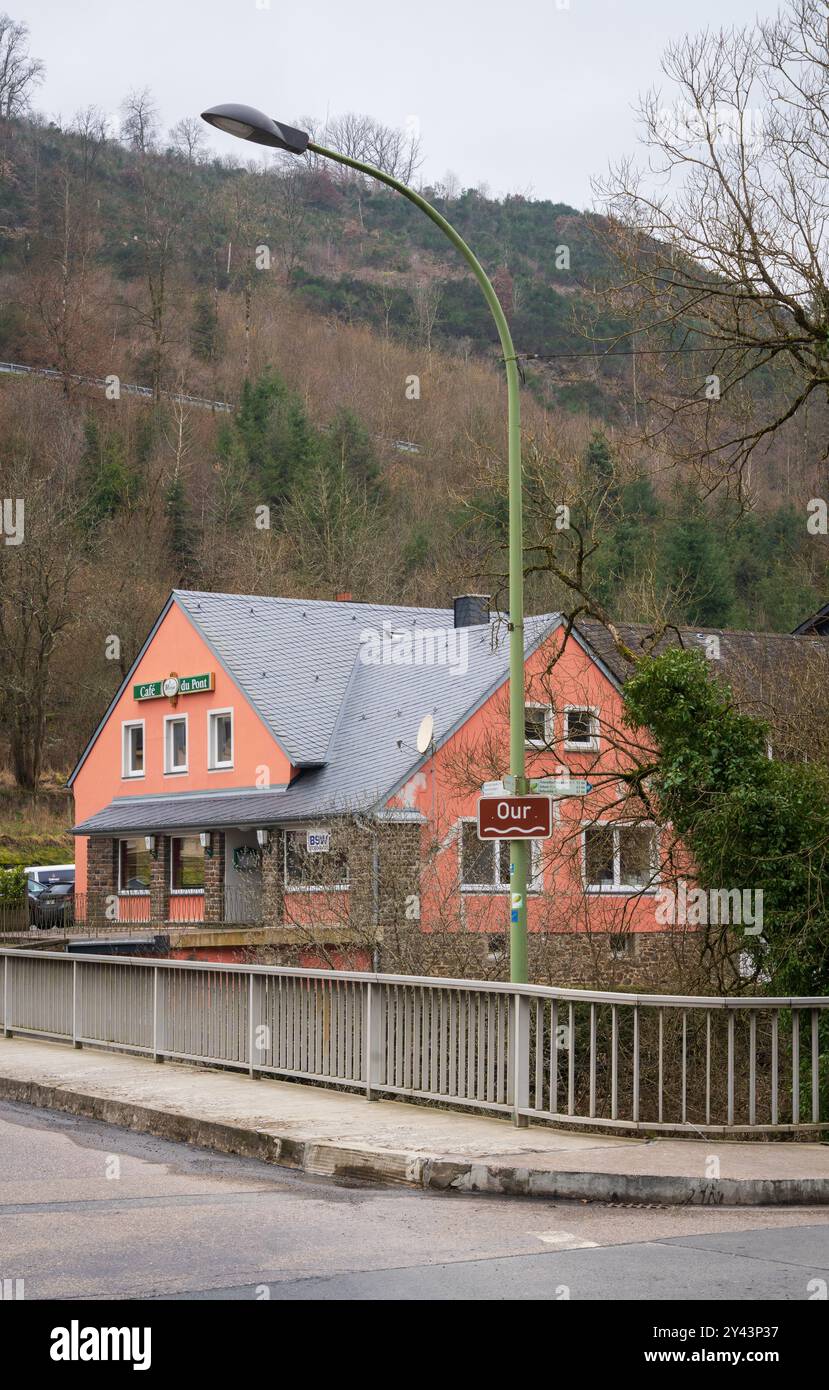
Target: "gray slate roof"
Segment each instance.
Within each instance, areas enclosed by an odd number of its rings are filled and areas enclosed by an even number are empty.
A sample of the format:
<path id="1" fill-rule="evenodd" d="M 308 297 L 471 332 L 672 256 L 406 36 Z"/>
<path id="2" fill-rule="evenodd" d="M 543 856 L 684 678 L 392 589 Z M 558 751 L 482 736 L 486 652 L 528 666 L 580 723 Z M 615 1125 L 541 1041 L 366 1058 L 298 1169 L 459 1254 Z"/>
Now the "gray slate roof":
<path id="1" fill-rule="evenodd" d="M 396 633 L 453 628 L 453 610 L 177 591 L 174 596 L 300 771 L 288 789 L 206 796 L 122 797 L 74 829 L 79 834 L 279 823 L 378 807 L 427 761 L 415 749 L 416 732 L 425 714 L 433 715 L 438 746 L 508 677 L 508 633 L 504 620 L 461 630 L 468 643 L 468 670 L 454 675 L 450 664 L 366 664 L 360 657 L 361 634 L 389 623 Z M 556 613 L 526 619 L 525 650 L 528 655 L 560 620 Z"/>
<path id="2" fill-rule="evenodd" d="M 711 672 L 729 683 L 738 706 L 743 712 L 768 722 L 775 755 L 783 758 L 800 757 L 817 752 L 816 740 L 826 743 L 825 731 L 829 725 L 829 640 L 821 636 L 685 627 L 670 630 L 653 646 L 653 629 L 643 624 L 618 623 L 620 637 L 633 652 L 661 652 L 674 645 L 705 651 L 707 638 L 717 638 L 719 657 L 711 662 Z M 595 621 L 579 621 L 577 629 L 621 684 L 633 673 L 630 665 L 619 653 L 607 630 Z"/>

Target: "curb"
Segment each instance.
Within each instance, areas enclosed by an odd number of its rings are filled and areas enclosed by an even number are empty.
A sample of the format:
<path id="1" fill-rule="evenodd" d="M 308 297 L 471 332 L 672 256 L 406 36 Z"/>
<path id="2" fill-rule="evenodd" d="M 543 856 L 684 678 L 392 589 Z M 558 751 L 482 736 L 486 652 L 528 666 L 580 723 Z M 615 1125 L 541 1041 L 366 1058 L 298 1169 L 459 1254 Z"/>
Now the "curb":
<path id="1" fill-rule="evenodd" d="M 223 1153 L 244 1156 L 315 1176 L 397 1184 L 428 1190 L 609 1203 L 678 1206 L 829 1206 L 829 1178 L 769 1179 L 701 1179 L 690 1176 L 641 1175 L 578 1171 L 557 1171 L 419 1155 L 415 1153 L 360 1148 L 273 1134 L 268 1131 L 214 1122 L 203 1118 L 95 1095 L 58 1086 L 0 1076 L 0 1099 L 81 1116 L 128 1130 Z"/>

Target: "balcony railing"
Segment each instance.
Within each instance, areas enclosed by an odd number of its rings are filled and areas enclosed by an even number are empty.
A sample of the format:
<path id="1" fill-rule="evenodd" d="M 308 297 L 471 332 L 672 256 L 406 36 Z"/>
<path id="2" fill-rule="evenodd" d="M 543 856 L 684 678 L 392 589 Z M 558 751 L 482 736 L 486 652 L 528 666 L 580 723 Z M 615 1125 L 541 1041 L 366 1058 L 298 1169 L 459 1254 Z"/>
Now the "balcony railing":
<path id="1" fill-rule="evenodd" d="M 0 937 L 31 937 L 38 940 L 72 934 L 102 935 L 111 932 L 162 930 L 190 924 L 210 926 L 233 925 L 262 925 L 262 894 L 256 890 L 225 887 L 220 912 L 213 915 L 206 910 L 204 893 L 177 893 L 169 895 L 166 912 L 155 911 L 153 900 L 148 892 L 111 895 L 77 893 L 57 903 L 29 902 L 19 905 L 0 904 Z"/>
<path id="2" fill-rule="evenodd" d="M 829 998 L 717 998 L 622 994 L 424 977 L 111 957 L 0 949 L 0 1030 L 184 1061 L 211 1062 L 257 1075 L 324 1082 L 378 1096 L 401 1096 L 557 1123 L 686 1134 L 812 1132 L 829 1128 Z"/>

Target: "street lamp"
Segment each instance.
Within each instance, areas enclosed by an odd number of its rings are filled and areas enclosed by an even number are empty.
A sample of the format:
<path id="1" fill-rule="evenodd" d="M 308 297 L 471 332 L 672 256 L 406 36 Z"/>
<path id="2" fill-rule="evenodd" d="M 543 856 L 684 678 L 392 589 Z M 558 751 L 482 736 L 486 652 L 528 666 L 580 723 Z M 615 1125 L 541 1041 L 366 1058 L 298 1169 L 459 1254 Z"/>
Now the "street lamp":
<path id="1" fill-rule="evenodd" d="M 204 111 L 201 118 L 216 128 L 250 142 L 302 155 L 306 150 L 366 174 L 402 194 L 436 224 L 465 259 L 476 278 L 495 321 L 501 343 L 506 373 L 508 408 L 509 582 L 510 772 L 514 780 L 514 795 L 528 792 L 525 776 L 523 569 L 522 504 L 519 379 L 516 354 L 505 314 L 491 283 L 479 261 L 453 226 L 416 191 L 387 173 L 355 159 L 311 142 L 307 133 L 278 122 L 254 108 L 237 104 L 223 104 Z M 511 981 L 522 983 L 527 981 L 527 893 L 529 844 L 525 841 L 510 841 L 510 959 Z"/>

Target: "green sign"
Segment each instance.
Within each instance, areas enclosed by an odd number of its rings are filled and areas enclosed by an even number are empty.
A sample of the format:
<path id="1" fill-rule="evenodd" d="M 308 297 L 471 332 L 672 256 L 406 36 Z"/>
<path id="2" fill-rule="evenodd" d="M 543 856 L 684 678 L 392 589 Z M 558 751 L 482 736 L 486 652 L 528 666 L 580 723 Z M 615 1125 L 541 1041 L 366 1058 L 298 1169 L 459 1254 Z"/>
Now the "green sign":
<path id="1" fill-rule="evenodd" d="M 136 701 L 160 698 L 175 698 L 182 695 L 214 691 L 214 672 L 196 675 L 179 677 L 172 675 L 162 680 L 137 684 L 133 688 L 133 696 Z"/>

